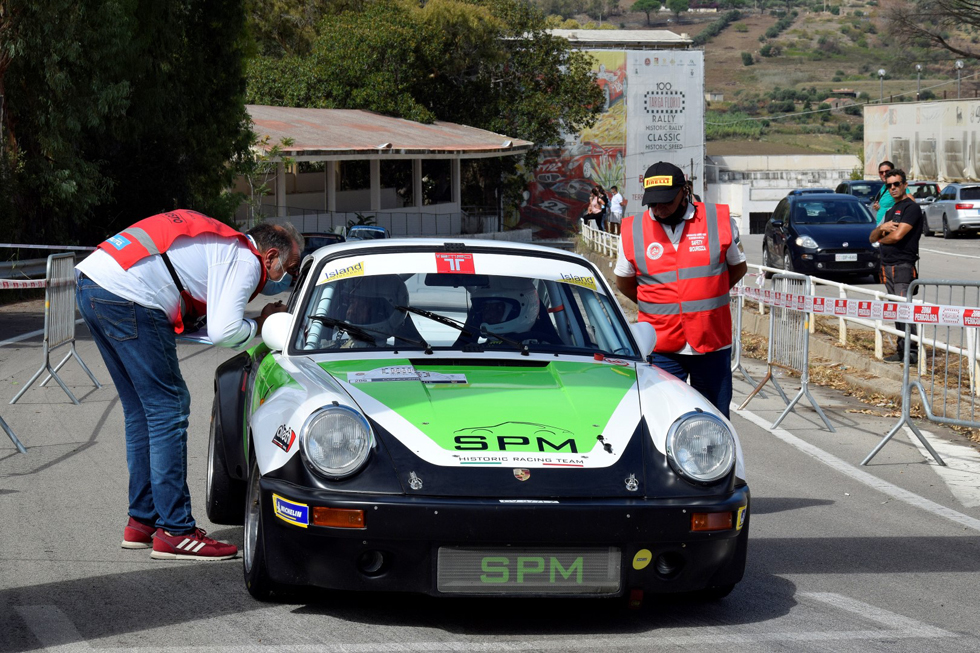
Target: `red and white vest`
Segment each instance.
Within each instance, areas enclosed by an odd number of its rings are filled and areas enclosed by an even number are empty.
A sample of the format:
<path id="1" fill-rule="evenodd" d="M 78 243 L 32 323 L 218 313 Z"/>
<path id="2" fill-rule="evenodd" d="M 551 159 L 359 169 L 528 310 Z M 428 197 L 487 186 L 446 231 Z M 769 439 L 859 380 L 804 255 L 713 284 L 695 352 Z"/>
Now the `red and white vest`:
<path id="1" fill-rule="evenodd" d="M 685 221 L 681 238 L 676 251 L 666 231 L 647 209 L 641 219 L 634 216 L 624 217 L 621 232 L 624 254 L 636 270 L 639 319 L 651 323 L 657 331 L 655 351 L 666 353 L 680 351 L 687 343 L 700 354 L 715 351 L 732 344 L 732 324 L 729 303 L 729 278 L 726 254 L 733 241 L 728 205 L 710 205 L 694 202 L 695 212 L 691 219 Z"/>
<path id="2" fill-rule="evenodd" d="M 193 237 L 204 234 L 214 234 L 222 237 L 235 238 L 248 247 L 259 260 L 261 276 L 257 287 L 251 296 L 250 301 L 260 292 L 266 281 L 266 270 L 261 255 L 246 235 L 227 225 L 196 211 L 179 209 L 145 218 L 101 243 L 98 247 L 111 256 L 125 271 L 146 257 L 165 253 L 177 238 L 183 236 Z M 174 322 L 175 333 L 182 333 L 184 329 L 184 317 L 190 314 L 204 316 L 207 312 L 206 303 L 185 290 L 181 295 L 181 309 Z"/>

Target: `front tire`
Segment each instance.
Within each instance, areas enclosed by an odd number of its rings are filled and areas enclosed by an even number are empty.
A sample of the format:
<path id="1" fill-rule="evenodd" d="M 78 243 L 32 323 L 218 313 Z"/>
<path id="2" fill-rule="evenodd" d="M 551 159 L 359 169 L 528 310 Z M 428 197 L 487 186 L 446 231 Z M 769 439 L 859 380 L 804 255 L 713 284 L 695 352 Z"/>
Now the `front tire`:
<path id="1" fill-rule="evenodd" d="M 245 584 L 252 597 L 260 601 L 270 601 L 277 587 L 270 579 L 265 559 L 262 507 L 262 500 L 259 481 L 260 475 L 257 462 L 253 459 L 249 472 L 247 485 L 248 489 L 244 507 L 244 525 L 243 563 Z"/>
<path id="2" fill-rule="evenodd" d="M 783 269 L 787 272 L 791 273 L 795 272 L 793 265 L 792 260 L 790 253 L 786 251 L 783 258 Z"/>
<path id="3" fill-rule="evenodd" d="M 947 218 L 944 214 L 942 222 L 943 228 L 943 239 L 949 240 L 953 238 L 953 232 L 950 231 Z"/>
<path id="4" fill-rule="evenodd" d="M 930 227 L 929 221 L 927 213 L 923 212 L 923 236 L 931 237 L 935 235 L 935 233 Z"/>
<path id="5" fill-rule="evenodd" d="M 768 247 L 764 242 L 763 247 L 763 267 L 774 267 L 771 261 Z M 768 279 L 772 278 L 774 273 L 770 271 L 764 271 L 764 278 Z"/>
<path id="6" fill-rule="evenodd" d="M 246 484 L 229 476 L 227 469 L 217 393 L 213 404 L 207 460 L 206 495 L 206 510 L 208 518 L 213 524 L 240 525 L 244 523 Z"/>

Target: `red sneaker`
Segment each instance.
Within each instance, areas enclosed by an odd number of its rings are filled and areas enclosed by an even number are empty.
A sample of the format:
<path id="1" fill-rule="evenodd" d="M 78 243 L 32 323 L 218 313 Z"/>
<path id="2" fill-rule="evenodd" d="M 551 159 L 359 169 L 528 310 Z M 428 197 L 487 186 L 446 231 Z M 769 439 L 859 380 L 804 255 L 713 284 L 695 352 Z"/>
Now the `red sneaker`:
<path id="1" fill-rule="evenodd" d="M 235 545 L 218 541 L 208 537 L 203 529 L 198 528 L 193 531 L 185 534 L 173 535 L 163 529 L 158 529 L 153 536 L 153 550 L 150 556 L 155 559 L 218 560 L 224 560 L 234 558 L 237 554 L 238 550 Z"/>
<path id="2" fill-rule="evenodd" d="M 152 544 L 152 536 L 156 530 L 156 526 L 151 526 L 139 521 L 130 516 L 128 523 L 124 530 L 124 537 L 121 546 L 126 549 L 141 549 L 150 548 Z"/>

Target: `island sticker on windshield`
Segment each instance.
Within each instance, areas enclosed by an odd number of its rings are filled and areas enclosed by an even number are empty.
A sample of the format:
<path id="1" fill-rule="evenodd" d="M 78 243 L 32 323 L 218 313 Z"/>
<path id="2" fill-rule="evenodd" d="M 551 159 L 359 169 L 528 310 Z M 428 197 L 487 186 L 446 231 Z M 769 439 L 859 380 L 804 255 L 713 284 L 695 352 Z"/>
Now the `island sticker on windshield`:
<path id="1" fill-rule="evenodd" d="M 364 276 L 365 264 L 363 260 L 356 263 L 337 268 L 328 267 L 324 269 L 317 283 L 319 285 L 347 278 L 360 276 Z"/>

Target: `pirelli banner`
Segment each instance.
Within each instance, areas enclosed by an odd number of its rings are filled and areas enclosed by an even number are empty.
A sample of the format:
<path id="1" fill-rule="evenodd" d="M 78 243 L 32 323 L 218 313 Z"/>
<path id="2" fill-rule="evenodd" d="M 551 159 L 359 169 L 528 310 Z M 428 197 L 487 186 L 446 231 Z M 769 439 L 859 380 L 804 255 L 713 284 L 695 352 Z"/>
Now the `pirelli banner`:
<path id="1" fill-rule="evenodd" d="M 640 210 L 643 193 L 643 175 L 648 166 L 659 161 L 667 161 L 682 169 L 693 184 L 695 193 L 703 197 L 704 153 L 704 54 L 700 50 L 682 51 L 626 51 L 627 74 L 626 189 L 631 208 Z"/>

